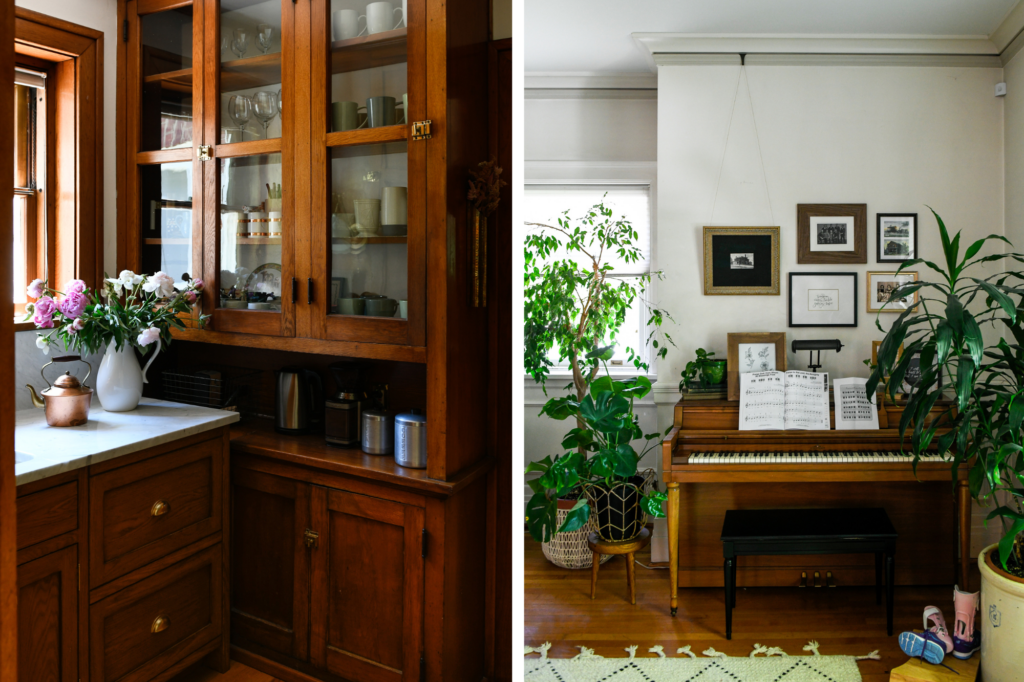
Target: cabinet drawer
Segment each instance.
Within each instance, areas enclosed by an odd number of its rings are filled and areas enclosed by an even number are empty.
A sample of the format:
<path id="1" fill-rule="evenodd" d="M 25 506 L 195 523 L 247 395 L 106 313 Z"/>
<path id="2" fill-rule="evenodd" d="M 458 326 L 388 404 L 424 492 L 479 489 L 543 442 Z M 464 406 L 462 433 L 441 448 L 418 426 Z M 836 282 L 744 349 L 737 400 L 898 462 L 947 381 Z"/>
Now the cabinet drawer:
<path id="1" fill-rule="evenodd" d="M 222 581 L 222 545 L 218 543 L 91 606 L 89 617 L 90 621 L 91 681 L 96 682 L 126 682 L 147 681 L 220 635 L 222 631 L 221 589 Z"/>
<path id="2" fill-rule="evenodd" d="M 222 438 L 213 439 L 95 476 L 90 480 L 90 562 L 91 586 L 96 587 L 186 546 L 220 529 L 222 524 L 223 489 L 222 484 L 224 448 Z"/>
<path id="3" fill-rule="evenodd" d="M 78 529 L 78 481 L 73 481 L 68 483 L 17 498 L 17 549 L 21 549 Z"/>

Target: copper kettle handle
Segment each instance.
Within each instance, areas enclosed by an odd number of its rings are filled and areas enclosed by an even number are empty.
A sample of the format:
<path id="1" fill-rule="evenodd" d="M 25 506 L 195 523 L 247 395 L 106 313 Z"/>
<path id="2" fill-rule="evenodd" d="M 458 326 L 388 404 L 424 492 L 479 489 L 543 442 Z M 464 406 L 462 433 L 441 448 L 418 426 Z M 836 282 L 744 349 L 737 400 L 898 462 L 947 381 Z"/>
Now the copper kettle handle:
<path id="1" fill-rule="evenodd" d="M 85 377 L 81 382 L 83 387 L 87 387 L 86 382 L 91 374 L 91 364 L 84 360 L 78 355 L 69 355 L 65 356 L 55 357 L 43 366 L 40 371 L 42 377 L 47 384 L 48 388 L 52 388 L 52 386 L 45 376 L 44 371 L 47 367 L 54 363 L 58 363 L 79 361 L 85 363 L 89 369 Z"/>

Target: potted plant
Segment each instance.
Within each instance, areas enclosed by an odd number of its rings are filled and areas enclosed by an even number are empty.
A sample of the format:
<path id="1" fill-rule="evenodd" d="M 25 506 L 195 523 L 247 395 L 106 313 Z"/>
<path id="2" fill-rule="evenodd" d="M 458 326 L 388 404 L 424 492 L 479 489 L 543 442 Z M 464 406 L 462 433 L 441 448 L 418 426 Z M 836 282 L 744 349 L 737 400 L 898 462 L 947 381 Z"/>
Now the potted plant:
<path id="1" fill-rule="evenodd" d="M 640 260 L 639 236 L 628 220 L 616 219 L 602 200 L 574 222 L 566 211 L 555 225 L 527 223 L 537 229 L 526 236 L 525 247 L 525 369 L 547 394 L 547 380 L 555 363 L 567 363 L 572 379 L 565 387 L 567 397 L 550 399 L 541 413 L 561 419 L 576 418 L 576 429 L 588 430 L 586 419 L 579 411 L 589 395 L 593 401 L 592 386 L 603 358 L 608 359 L 611 350 L 597 352 L 593 349 L 614 343 L 632 306 L 640 305 L 650 331 L 646 341 L 663 359 L 672 338 L 660 330 L 669 314 L 646 300 L 651 274 L 623 277 L 612 274 L 611 255 L 628 265 Z M 544 474 L 530 483 L 535 492 L 528 511 L 536 538 L 544 543 L 545 555 L 559 565 L 580 568 L 591 566 L 591 554 L 586 549 L 586 535 L 597 528 L 597 516 L 591 517 L 583 482 L 590 482 L 588 461 L 593 453 L 582 442 L 575 445 L 575 459 L 556 465 L 549 476 L 559 477 L 569 463 L 582 467 L 583 478 L 576 472 L 573 486 L 546 478 L 555 462 L 549 456 L 526 470 Z M 628 363 L 645 374 L 650 368 L 638 349 L 626 347 Z M 623 387 L 602 382 L 598 389 L 625 398 Z"/>
<path id="2" fill-rule="evenodd" d="M 999 519 L 1004 533 L 998 544 L 985 549 L 979 559 L 982 577 L 982 658 L 986 681 L 1017 680 L 1024 662 L 1024 548 L 1024 437 L 1024 281 L 1024 273 L 1012 269 L 981 278 L 967 275 L 981 264 L 1007 259 L 1024 264 L 1024 254 L 1013 253 L 978 254 L 988 240 L 1010 241 L 997 234 L 975 241 L 960 255 L 960 232 L 951 238 L 940 217 L 935 213 L 945 262 L 940 265 L 920 258 L 901 264 L 900 271 L 921 263 L 939 275 L 933 280 L 903 284 L 892 296 L 893 301 L 921 290 L 920 301 L 898 316 L 878 349 L 878 364 L 865 387 L 870 397 L 883 377 L 888 377 L 887 389 L 893 399 L 915 355 L 919 355 L 921 378 L 910 390 L 899 428 L 902 439 L 909 430 L 915 468 L 921 454 L 935 441 L 939 453 L 948 455 L 954 470 L 963 462 L 970 461 L 969 480 L 971 496 L 983 504 L 996 504 L 987 519 Z M 925 419 L 940 397 L 939 371 L 950 375 L 954 400 L 939 418 L 926 425 Z M 1010 336 L 986 346 L 980 328 L 986 323 Z"/>
<path id="3" fill-rule="evenodd" d="M 725 381 L 727 364 L 725 360 L 718 360 L 714 359 L 715 352 L 708 352 L 699 347 L 696 351 L 696 358 L 688 362 L 681 374 L 682 379 L 679 385 L 680 393 L 694 387 L 695 382 L 700 389 L 706 389 L 712 386 L 720 385 Z"/>

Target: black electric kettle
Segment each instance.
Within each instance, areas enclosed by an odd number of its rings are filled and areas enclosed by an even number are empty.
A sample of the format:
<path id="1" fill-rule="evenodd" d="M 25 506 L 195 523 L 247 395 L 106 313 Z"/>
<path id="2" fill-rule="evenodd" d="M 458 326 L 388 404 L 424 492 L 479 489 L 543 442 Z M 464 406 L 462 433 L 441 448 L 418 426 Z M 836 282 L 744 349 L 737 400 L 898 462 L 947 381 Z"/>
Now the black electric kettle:
<path id="1" fill-rule="evenodd" d="M 317 373 L 307 369 L 290 367 L 279 370 L 276 377 L 276 403 L 275 426 L 276 431 L 288 434 L 299 434 L 311 432 L 321 424 L 323 410 L 323 390 L 321 378 Z"/>

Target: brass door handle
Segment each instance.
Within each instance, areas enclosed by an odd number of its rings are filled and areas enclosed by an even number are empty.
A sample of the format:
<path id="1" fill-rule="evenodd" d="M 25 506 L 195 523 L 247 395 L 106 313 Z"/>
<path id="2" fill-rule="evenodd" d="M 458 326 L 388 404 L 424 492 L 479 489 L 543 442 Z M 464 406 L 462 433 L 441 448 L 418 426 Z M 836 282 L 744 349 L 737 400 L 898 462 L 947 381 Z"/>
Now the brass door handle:
<path id="1" fill-rule="evenodd" d="M 313 549 L 318 545 L 318 541 L 319 533 L 308 529 L 304 533 L 304 538 L 305 544 L 308 549 Z"/>
<path id="2" fill-rule="evenodd" d="M 151 511 L 151 515 L 155 517 L 165 515 L 169 510 L 169 505 L 161 500 L 157 500 L 152 506 Z"/>
<path id="3" fill-rule="evenodd" d="M 153 622 L 151 626 L 151 633 L 155 634 L 161 632 L 165 630 L 169 627 L 169 618 L 165 616 L 158 616 Z"/>

